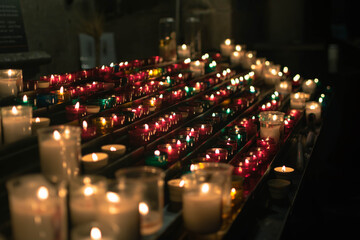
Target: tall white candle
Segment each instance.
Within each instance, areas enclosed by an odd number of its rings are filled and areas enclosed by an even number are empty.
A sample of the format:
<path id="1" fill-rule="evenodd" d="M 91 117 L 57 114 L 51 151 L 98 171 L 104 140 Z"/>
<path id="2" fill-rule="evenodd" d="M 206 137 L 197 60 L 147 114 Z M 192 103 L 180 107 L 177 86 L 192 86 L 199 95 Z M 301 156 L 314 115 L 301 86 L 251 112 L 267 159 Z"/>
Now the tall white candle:
<path id="1" fill-rule="evenodd" d="M 3 69 L 5 70 L 0 70 L 0 98 L 4 97 L 13 96 L 17 96 L 18 92 L 22 90 L 23 86 L 22 77 L 22 70 L 18 69 Z"/>
<path id="2" fill-rule="evenodd" d="M 114 192 L 108 192 L 106 195 L 106 199 L 100 205 L 99 211 L 98 220 L 115 224 L 119 227 L 120 231 L 117 239 L 133 239 L 135 240 L 140 238 L 140 219 L 138 207 L 138 201 L 134 199 L 123 197 L 118 194 Z"/>
<path id="3" fill-rule="evenodd" d="M 81 153 L 80 138 L 80 127 L 66 126 L 60 126 L 58 127 L 53 127 L 43 128 L 38 130 L 39 145 L 39 149 L 41 168 L 44 175 L 53 181 L 65 180 L 69 180 L 75 176 L 77 176 L 79 172 L 80 157 Z"/>
<path id="4" fill-rule="evenodd" d="M 194 61 L 190 62 L 190 71 L 192 72 L 192 76 L 195 77 L 203 75 L 205 71 L 205 66 L 204 62 L 197 60 L 198 61 Z"/>
<path id="5" fill-rule="evenodd" d="M 183 59 L 190 58 L 191 56 L 190 47 L 188 45 L 184 44 L 180 45 L 182 46 L 177 46 L 177 55 L 179 59 Z"/>
<path id="6" fill-rule="evenodd" d="M 305 112 L 306 114 L 306 119 L 309 120 L 309 115 L 312 114 L 315 116 L 315 123 L 316 123 L 320 122 L 321 118 L 321 106 L 318 102 L 312 101 L 308 102 L 306 102 Z"/>
<path id="7" fill-rule="evenodd" d="M 11 107 L 5 107 L 1 109 L 2 115 L 2 119 L 4 139 L 5 144 L 14 142 L 32 135 L 30 134 L 32 133 L 31 129 L 32 115 L 32 107 L 28 106 L 13 106 Z"/>
<path id="8" fill-rule="evenodd" d="M 67 239 L 67 222 L 65 198 L 65 190 L 58 192 L 50 184 L 46 182 L 43 176 L 39 175 L 31 175 L 22 177 L 23 184 L 15 181 L 17 180 L 8 183 L 9 199 L 11 218 L 11 222 L 14 240 L 31 240 L 35 239 L 46 240 L 63 240 Z"/>
<path id="9" fill-rule="evenodd" d="M 230 55 L 230 63 L 233 65 L 239 65 L 241 61 L 241 52 L 235 51 Z"/>
<path id="10" fill-rule="evenodd" d="M 260 113 L 260 136 L 263 138 L 268 138 L 266 137 L 272 138 L 274 139 L 276 143 L 278 143 L 283 134 L 284 130 L 284 113 L 275 111 L 265 111 Z"/>
<path id="11" fill-rule="evenodd" d="M 302 85 L 302 88 L 303 92 L 311 94 L 315 91 L 316 87 L 316 83 L 313 81 L 315 80 L 309 79 L 305 81 L 304 81 Z"/>
<path id="12" fill-rule="evenodd" d="M 235 46 L 232 43 L 230 39 L 226 39 L 222 44 L 221 42 L 220 49 L 221 55 L 225 57 L 229 57 L 234 50 Z"/>
<path id="13" fill-rule="evenodd" d="M 183 197 L 183 213 L 184 223 L 187 229 L 192 232 L 197 233 L 206 234 L 215 232 L 221 227 L 222 221 L 222 198 L 221 191 L 214 191 L 212 185 L 208 183 L 204 183 L 201 187 L 201 190 L 198 192 L 184 192 Z"/>

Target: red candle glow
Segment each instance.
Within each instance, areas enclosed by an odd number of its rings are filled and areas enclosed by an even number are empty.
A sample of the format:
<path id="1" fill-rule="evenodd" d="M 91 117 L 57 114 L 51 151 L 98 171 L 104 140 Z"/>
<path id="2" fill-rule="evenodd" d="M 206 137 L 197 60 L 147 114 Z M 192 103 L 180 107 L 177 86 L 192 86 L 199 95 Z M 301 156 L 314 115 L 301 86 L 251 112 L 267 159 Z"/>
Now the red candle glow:
<path id="1" fill-rule="evenodd" d="M 81 103 L 78 102 L 74 105 L 66 106 L 66 115 L 68 120 L 70 121 L 78 119 L 86 115 L 86 107 L 79 104 Z"/>

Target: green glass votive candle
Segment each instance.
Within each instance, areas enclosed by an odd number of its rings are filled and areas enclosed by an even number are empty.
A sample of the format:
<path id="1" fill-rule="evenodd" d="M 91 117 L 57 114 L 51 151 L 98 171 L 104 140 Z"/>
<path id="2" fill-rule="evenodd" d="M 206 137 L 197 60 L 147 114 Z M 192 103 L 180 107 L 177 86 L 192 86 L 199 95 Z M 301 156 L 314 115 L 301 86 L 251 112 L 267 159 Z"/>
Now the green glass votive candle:
<path id="1" fill-rule="evenodd" d="M 167 166 L 168 160 L 168 156 L 166 153 L 162 152 L 158 151 L 160 150 L 155 150 L 153 154 L 146 157 L 145 161 L 146 165 L 151 166 L 163 168 Z"/>

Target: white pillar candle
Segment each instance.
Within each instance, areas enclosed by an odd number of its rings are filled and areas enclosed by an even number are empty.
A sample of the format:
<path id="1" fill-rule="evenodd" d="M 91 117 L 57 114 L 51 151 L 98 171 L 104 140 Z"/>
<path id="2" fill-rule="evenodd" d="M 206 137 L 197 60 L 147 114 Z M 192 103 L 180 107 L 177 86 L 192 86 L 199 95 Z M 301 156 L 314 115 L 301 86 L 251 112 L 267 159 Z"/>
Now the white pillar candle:
<path id="1" fill-rule="evenodd" d="M 302 92 L 296 92 L 298 93 L 294 93 L 290 94 L 290 107 L 296 109 L 304 109 L 305 107 L 306 100 L 307 100 L 309 96 L 310 95 Z"/>
<path id="2" fill-rule="evenodd" d="M 23 89 L 22 70 L 20 69 L 6 69 L 4 70 L 0 70 L 0 98 L 4 97 L 13 96 L 17 96 L 18 92 L 22 91 Z"/>
<path id="3" fill-rule="evenodd" d="M 185 191 L 183 195 L 183 215 L 185 227 L 190 231 L 196 233 L 206 234 L 215 232 L 221 227 L 222 221 L 222 198 L 221 191 L 211 184 L 209 183 L 203 183 L 200 187 L 200 191 Z"/>
<path id="4" fill-rule="evenodd" d="M 9 200 L 11 219 L 11 223 L 14 240 L 31 240 L 35 239 L 52 240 L 63 240 L 67 239 L 67 230 L 66 191 L 65 189 L 57 189 L 46 181 L 42 175 L 28 175 L 11 181 L 6 184 L 9 192 Z"/>
<path id="5" fill-rule="evenodd" d="M 108 154 L 106 153 L 99 152 L 95 153 L 92 153 L 85 155 L 81 158 L 81 162 L 85 172 L 92 172 L 102 168 L 107 165 L 108 161 Z"/>
<path id="6" fill-rule="evenodd" d="M 205 71 L 205 63 L 201 61 L 197 60 L 198 61 L 194 61 L 190 62 L 190 71 L 192 72 L 192 76 L 195 77 L 203 75 Z"/>
<path id="7" fill-rule="evenodd" d="M 320 103 L 313 101 L 309 101 L 311 102 L 306 102 L 305 112 L 306 114 L 306 118 L 308 122 L 309 118 L 309 115 L 312 114 L 315 116 L 315 123 L 319 123 L 321 119 L 321 107 Z"/>
<path id="8" fill-rule="evenodd" d="M 284 132 L 284 113 L 276 111 L 265 111 L 260 113 L 260 118 L 259 116 L 260 124 L 260 137 L 265 138 L 269 137 L 274 139 L 276 143 L 278 143 L 282 137 Z"/>
<path id="9" fill-rule="evenodd" d="M 221 55 L 224 57 L 229 57 L 234 50 L 235 46 L 232 43 L 230 39 L 226 39 L 222 44 L 221 42 L 220 49 Z"/>
<path id="10" fill-rule="evenodd" d="M 311 94 L 315 91 L 316 87 L 316 83 L 313 81 L 315 80 L 309 79 L 305 81 L 304 81 L 302 85 L 302 88 L 303 92 Z"/>
<path id="11" fill-rule="evenodd" d="M 182 46 L 177 46 L 177 51 L 178 57 L 179 59 L 183 59 L 190 58 L 191 56 L 190 47 L 188 45 L 184 44 L 180 45 Z"/>
<path id="12" fill-rule="evenodd" d="M 254 64 L 256 60 L 256 51 L 247 51 L 244 55 L 242 63 L 243 67 L 247 69 L 250 69 L 252 64 Z"/>
<path id="13" fill-rule="evenodd" d="M 30 134 L 33 132 L 31 131 L 32 111 L 32 107 L 28 106 L 12 106 L 6 107 L 1 108 L 4 139 L 4 143 L 6 144 L 14 142 L 32 135 Z"/>
<path id="14" fill-rule="evenodd" d="M 32 118 L 32 124 L 31 126 L 32 130 L 32 134 L 35 135 L 37 134 L 37 130 L 41 128 L 48 127 L 50 124 L 50 118 L 40 117 L 35 117 L 37 118 Z"/>
<path id="15" fill-rule="evenodd" d="M 74 179 L 70 182 L 70 199 L 69 204 L 70 210 L 71 222 L 73 226 L 82 224 L 96 220 L 99 208 L 100 202 L 104 199 L 106 191 L 106 178 L 99 176 L 85 176 L 83 177 L 78 177 Z"/>
<path id="16" fill-rule="evenodd" d="M 254 71 L 256 76 L 262 78 L 263 76 L 263 68 L 265 60 L 265 58 L 260 58 L 256 59 L 255 63 L 251 65 L 250 69 Z"/>
<path id="17" fill-rule="evenodd" d="M 237 66 L 238 65 L 241 63 L 241 52 L 235 51 L 230 55 L 230 61 L 231 65 Z"/>
<path id="18" fill-rule="evenodd" d="M 100 205 L 98 219 L 100 221 L 107 222 L 115 224 L 119 227 L 119 233 L 117 239 L 133 239 L 135 240 L 140 239 L 140 219 L 138 207 L 139 205 L 138 199 L 134 199 L 129 197 L 122 196 L 117 193 L 113 192 L 107 192 L 106 195 L 105 200 L 102 201 Z"/>
<path id="19" fill-rule="evenodd" d="M 176 179 L 172 179 L 167 182 L 167 183 L 169 190 L 169 195 L 170 201 L 175 202 L 182 202 L 182 196 L 183 192 L 184 180 L 178 178 Z"/>
<path id="20" fill-rule="evenodd" d="M 79 170 L 81 151 L 81 136 L 80 138 L 81 131 L 80 127 L 70 126 L 63 126 L 59 126 L 43 128 L 38 130 L 38 131 L 40 162 L 42 171 L 45 176 L 52 181 L 56 182 L 60 180 L 69 180 L 79 174 Z"/>

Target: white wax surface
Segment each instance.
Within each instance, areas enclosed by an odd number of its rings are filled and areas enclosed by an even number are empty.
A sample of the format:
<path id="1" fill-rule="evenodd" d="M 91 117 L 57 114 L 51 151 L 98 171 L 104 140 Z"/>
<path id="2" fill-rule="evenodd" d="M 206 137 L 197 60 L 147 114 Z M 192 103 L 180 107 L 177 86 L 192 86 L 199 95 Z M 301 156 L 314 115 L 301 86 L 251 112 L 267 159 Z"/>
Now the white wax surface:
<path id="1" fill-rule="evenodd" d="M 278 143 L 281 135 L 281 131 L 283 131 L 282 125 L 281 123 L 279 124 L 268 124 L 265 126 L 261 124 L 260 125 L 260 135 L 262 138 L 266 138 L 269 137 L 274 139 L 276 143 Z"/>
<path id="2" fill-rule="evenodd" d="M 223 42 L 220 46 L 220 51 L 222 56 L 227 57 L 229 57 L 233 51 L 234 51 L 235 47 L 233 44 L 227 45 L 224 43 Z"/>
<path id="3" fill-rule="evenodd" d="M 26 199 L 14 197 L 10 197 L 11 222 L 14 236 L 14 240 L 32 240 L 36 239 L 45 240 L 63 240 L 67 239 L 67 220 L 65 208 L 65 201 L 63 201 L 52 199 L 47 199 L 45 202 L 32 199 Z"/>
<path id="4" fill-rule="evenodd" d="M 187 193 L 183 193 L 183 213 L 184 223 L 187 229 L 192 232 L 199 233 L 211 233 L 217 231 L 221 227 L 222 221 L 222 198 L 220 194 L 208 193 L 210 194 Z"/>
<path id="5" fill-rule="evenodd" d="M 5 144 L 14 142 L 32 135 L 31 126 L 31 120 L 30 116 L 4 116 L 2 119 L 3 128 L 4 142 Z"/>
<path id="6" fill-rule="evenodd" d="M 48 179 L 52 179 L 55 177 L 61 179 L 68 180 L 74 176 L 78 175 L 79 171 L 79 161 L 78 157 L 80 153 L 77 144 L 75 140 L 64 140 L 57 141 L 54 139 L 50 139 L 39 142 L 39 146 L 40 160 L 42 172 Z"/>
<path id="7" fill-rule="evenodd" d="M 113 203 L 103 202 L 100 207 L 98 216 L 98 220 L 101 221 L 108 222 L 112 224 L 116 224 L 119 228 L 119 235 L 116 239 L 139 239 L 140 233 L 140 219 L 138 207 L 138 202 L 131 199 L 127 200 L 123 200 L 118 203 Z"/>
<path id="8" fill-rule="evenodd" d="M 106 153 L 96 153 L 96 155 L 98 158 L 98 160 L 93 160 L 92 155 L 92 153 L 91 153 L 84 156 L 83 156 L 81 160 L 85 171 L 93 171 L 101 168 L 107 165 L 108 161 L 108 154 Z"/>
<path id="9" fill-rule="evenodd" d="M 305 106 L 305 99 L 299 99 L 291 98 L 290 101 L 290 107 L 296 109 L 303 109 Z"/>
<path id="10" fill-rule="evenodd" d="M 89 222 L 94 221 L 97 219 L 97 215 L 98 207 L 96 198 L 92 196 L 87 197 L 83 196 L 85 197 L 75 197 L 70 199 L 70 212 L 72 225 L 77 225 Z"/>

